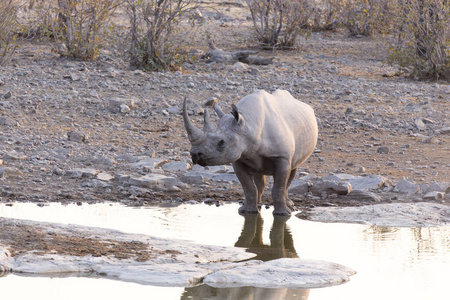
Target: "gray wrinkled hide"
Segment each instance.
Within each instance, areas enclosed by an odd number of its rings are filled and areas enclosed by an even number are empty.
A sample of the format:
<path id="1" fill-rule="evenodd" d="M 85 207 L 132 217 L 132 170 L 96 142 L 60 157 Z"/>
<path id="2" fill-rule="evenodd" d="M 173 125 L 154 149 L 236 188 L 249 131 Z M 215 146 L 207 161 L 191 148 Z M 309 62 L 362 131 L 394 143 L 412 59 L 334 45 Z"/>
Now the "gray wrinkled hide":
<path id="1" fill-rule="evenodd" d="M 205 124 L 203 130 L 195 127 L 188 118 L 185 99 L 183 109 L 183 116 L 186 130 L 190 141 L 192 145 L 191 154 L 193 162 L 205 166 L 220 165 L 232 163 L 237 176 L 241 183 L 245 194 L 245 202 L 238 212 L 243 213 L 259 213 L 258 206 L 261 202 L 261 197 L 265 187 L 265 175 L 271 175 L 275 178 L 272 193 L 272 197 L 275 209 L 273 214 L 290 215 L 291 211 L 286 203 L 287 190 L 295 176 L 297 169 L 313 152 L 317 141 L 318 133 L 316 118 L 313 109 L 308 105 L 293 98 L 289 92 L 282 90 L 277 90 L 272 94 L 262 91 L 257 91 L 241 99 L 232 109 L 232 113 L 225 115 L 215 102 L 214 108 L 221 118 L 217 126 L 211 123 L 207 111 L 205 111 Z"/>

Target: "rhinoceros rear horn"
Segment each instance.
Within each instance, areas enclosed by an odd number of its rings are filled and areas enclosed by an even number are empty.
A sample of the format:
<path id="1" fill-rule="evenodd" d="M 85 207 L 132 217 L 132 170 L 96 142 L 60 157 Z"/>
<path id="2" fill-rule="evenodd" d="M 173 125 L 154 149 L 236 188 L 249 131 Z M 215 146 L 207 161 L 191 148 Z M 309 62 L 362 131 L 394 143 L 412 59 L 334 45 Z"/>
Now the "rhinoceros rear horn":
<path id="1" fill-rule="evenodd" d="M 183 104 L 183 118 L 186 131 L 188 135 L 188 138 L 191 143 L 195 142 L 199 140 L 204 136 L 204 132 L 193 125 L 190 120 L 187 113 L 187 99 L 185 96 Z"/>
<path id="2" fill-rule="evenodd" d="M 208 110 L 206 109 L 205 108 L 204 115 L 204 132 L 213 132 L 215 129 L 216 128 L 214 124 L 210 121 L 209 114 Z"/>

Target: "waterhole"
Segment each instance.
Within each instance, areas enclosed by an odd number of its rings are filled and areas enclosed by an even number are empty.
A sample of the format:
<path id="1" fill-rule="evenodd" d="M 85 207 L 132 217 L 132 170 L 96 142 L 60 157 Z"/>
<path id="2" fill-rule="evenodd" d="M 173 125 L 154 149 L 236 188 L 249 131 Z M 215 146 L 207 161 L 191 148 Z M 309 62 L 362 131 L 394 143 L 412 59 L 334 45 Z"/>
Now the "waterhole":
<path id="1" fill-rule="evenodd" d="M 448 295 L 448 279 L 450 275 L 450 226 L 432 227 L 383 227 L 359 224 L 325 223 L 302 220 L 293 216 L 289 220 L 272 217 L 272 209 L 263 209 L 260 216 L 241 216 L 237 213 L 238 204 L 224 204 L 219 207 L 202 204 L 176 204 L 163 206 L 129 207 L 117 203 L 85 204 L 79 206 L 75 204 L 63 205 L 55 203 L 41 207 L 33 203 L 15 203 L 11 206 L 0 203 L 0 217 L 80 225 L 116 229 L 124 232 L 144 234 L 164 238 L 190 240 L 200 244 L 243 247 L 256 255 L 256 259 L 269 260 L 284 257 L 296 257 L 329 261 L 354 269 L 357 273 L 349 282 L 337 286 L 314 289 L 284 289 L 245 287 L 235 288 L 215 288 L 204 285 L 193 287 L 163 287 L 111 280 L 96 276 L 90 277 L 30 277 L 13 274 L 0 278 L 1 297 L 5 299 L 121 299 L 135 297 L 141 299 L 348 299 L 356 299 L 446 299 Z"/>

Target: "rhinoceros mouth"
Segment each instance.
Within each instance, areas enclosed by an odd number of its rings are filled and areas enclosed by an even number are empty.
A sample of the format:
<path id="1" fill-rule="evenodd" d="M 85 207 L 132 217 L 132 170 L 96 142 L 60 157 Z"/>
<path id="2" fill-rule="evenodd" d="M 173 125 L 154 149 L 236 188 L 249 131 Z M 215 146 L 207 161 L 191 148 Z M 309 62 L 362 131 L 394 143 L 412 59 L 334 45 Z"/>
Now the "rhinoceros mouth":
<path id="1" fill-rule="evenodd" d="M 198 156 L 194 155 L 193 154 L 192 159 L 193 163 L 196 164 L 200 165 L 200 166 L 204 167 L 208 165 L 206 161 L 202 158 L 198 158 Z"/>

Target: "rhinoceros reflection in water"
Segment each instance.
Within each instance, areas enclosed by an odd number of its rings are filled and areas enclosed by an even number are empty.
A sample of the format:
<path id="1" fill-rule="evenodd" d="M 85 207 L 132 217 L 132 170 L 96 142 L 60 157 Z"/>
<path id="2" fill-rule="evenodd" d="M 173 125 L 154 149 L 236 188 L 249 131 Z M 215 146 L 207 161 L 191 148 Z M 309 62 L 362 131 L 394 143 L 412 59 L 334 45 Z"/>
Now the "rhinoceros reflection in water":
<path id="1" fill-rule="evenodd" d="M 235 244 L 236 247 L 242 247 L 247 248 L 247 251 L 257 255 L 251 259 L 266 261 L 282 258 L 298 258 L 294 245 L 292 235 L 286 223 L 289 217 L 281 216 L 275 216 L 270 234 L 270 244 L 266 246 L 263 242 L 263 226 L 264 222 L 260 214 L 248 214 L 243 216 L 245 220 L 242 232 Z M 214 288 L 204 284 L 196 287 L 186 288 L 181 297 L 182 300 L 193 299 L 203 299 L 220 300 L 224 299 L 237 300 L 290 300 L 297 299 L 308 300 L 310 289 L 266 288 L 246 286 L 244 287 Z"/>

